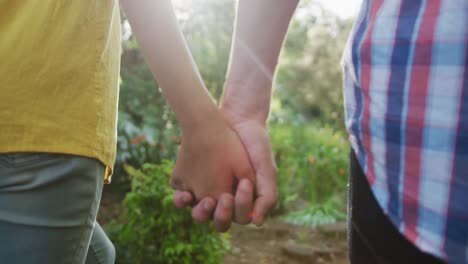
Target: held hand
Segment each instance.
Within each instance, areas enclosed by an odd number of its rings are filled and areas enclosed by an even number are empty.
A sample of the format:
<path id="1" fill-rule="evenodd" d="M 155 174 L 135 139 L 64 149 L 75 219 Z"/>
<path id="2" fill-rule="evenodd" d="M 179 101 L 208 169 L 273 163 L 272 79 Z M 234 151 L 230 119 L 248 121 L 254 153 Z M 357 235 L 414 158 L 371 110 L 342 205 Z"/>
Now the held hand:
<path id="1" fill-rule="evenodd" d="M 252 207 L 253 191 L 250 187 L 255 180 L 255 175 L 246 151 L 236 133 L 225 125 L 220 127 L 207 129 L 196 132 L 192 131 L 183 136 L 181 147 L 173 173 L 172 186 L 177 190 L 174 201 L 179 208 L 192 203 L 193 199 L 198 200 L 205 198 L 193 208 L 192 213 L 196 220 L 203 221 L 214 216 L 212 212 L 218 201 L 218 205 L 214 213 L 215 225 L 220 232 L 228 229 L 233 218 L 234 200 L 233 194 L 236 190 L 247 189 L 237 200 L 243 204 L 239 211 L 236 206 L 236 214 L 246 219 Z M 238 187 L 238 183 L 241 179 L 245 179 Z M 190 196 L 191 192 L 195 197 Z"/>
<path id="2" fill-rule="evenodd" d="M 231 221 L 233 221 L 239 224 L 247 224 L 251 222 L 253 206 L 253 200 L 254 188 L 251 181 L 247 179 L 242 179 L 238 185 L 236 193 L 234 198 L 231 193 L 222 193 L 220 200 L 225 202 L 218 202 L 210 197 L 205 197 L 196 205 L 192 209 L 192 215 L 193 219 L 199 222 L 205 222 L 213 220 L 215 227 L 218 231 L 223 232 L 229 228 Z M 190 192 L 184 191 L 176 191 L 174 198 L 175 205 L 179 208 L 189 207 L 193 205 L 194 198 Z"/>
<path id="3" fill-rule="evenodd" d="M 244 115 L 238 115 L 231 109 L 222 107 L 220 110 L 227 121 L 233 128 L 241 139 L 249 155 L 251 161 L 256 172 L 255 199 L 252 222 L 257 225 L 262 225 L 266 216 L 274 207 L 277 201 L 277 169 L 275 163 L 266 125 L 254 119 L 247 118 L 243 118 Z"/>
<path id="4" fill-rule="evenodd" d="M 264 222 L 264 218 L 275 205 L 277 200 L 277 190 L 276 179 L 277 169 L 273 158 L 271 146 L 266 127 L 259 122 L 241 119 L 227 108 L 219 109 L 225 118 L 235 130 L 245 146 L 256 171 L 256 185 L 252 187 L 252 182 L 249 181 L 241 182 L 236 192 L 235 200 L 235 220 L 237 223 L 244 224 L 248 223 L 252 220 L 256 225 L 260 225 Z M 211 219 L 216 202 L 209 198 L 205 198 L 196 206 L 192 210 L 193 218 L 198 221 L 207 221 Z M 175 198 L 175 204 L 179 207 L 186 207 L 191 205 L 193 200 L 192 195 L 188 192 L 177 192 Z M 256 197 L 254 211 L 251 220 L 249 209 L 252 206 L 250 201 L 247 197 L 251 197 L 253 192 L 256 192 Z M 223 206 L 218 203 L 218 208 Z M 228 207 L 232 208 L 232 204 Z M 227 210 L 220 210 L 224 212 Z"/>

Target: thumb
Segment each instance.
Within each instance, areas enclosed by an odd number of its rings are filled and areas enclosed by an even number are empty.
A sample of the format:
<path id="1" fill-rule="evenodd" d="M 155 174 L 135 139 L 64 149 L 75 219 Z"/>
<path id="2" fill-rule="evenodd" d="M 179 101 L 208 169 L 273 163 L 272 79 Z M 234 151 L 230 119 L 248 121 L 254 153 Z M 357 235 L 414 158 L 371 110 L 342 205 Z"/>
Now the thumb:
<path id="1" fill-rule="evenodd" d="M 266 163 L 258 167 L 257 172 L 256 199 L 254 204 L 254 208 L 252 222 L 258 226 L 262 225 L 264 221 L 265 217 L 275 206 L 278 198 L 277 191 L 277 181 L 276 183 L 277 170 L 273 158 Z"/>

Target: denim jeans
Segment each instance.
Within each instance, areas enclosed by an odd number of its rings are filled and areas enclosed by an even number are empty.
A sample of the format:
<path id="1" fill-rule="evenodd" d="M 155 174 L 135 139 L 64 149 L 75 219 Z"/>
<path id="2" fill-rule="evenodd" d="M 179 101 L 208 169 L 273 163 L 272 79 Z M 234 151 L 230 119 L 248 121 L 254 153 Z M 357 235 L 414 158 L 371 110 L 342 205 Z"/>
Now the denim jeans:
<path id="1" fill-rule="evenodd" d="M 13 153 L 9 154 L 0 154 L 0 263 L 33 264 L 90 264 L 97 263 L 102 264 L 115 263 L 115 250 L 112 244 L 96 221 L 96 217 L 101 197 L 105 167 L 97 160 L 78 156 L 59 154 L 35 153 Z"/>

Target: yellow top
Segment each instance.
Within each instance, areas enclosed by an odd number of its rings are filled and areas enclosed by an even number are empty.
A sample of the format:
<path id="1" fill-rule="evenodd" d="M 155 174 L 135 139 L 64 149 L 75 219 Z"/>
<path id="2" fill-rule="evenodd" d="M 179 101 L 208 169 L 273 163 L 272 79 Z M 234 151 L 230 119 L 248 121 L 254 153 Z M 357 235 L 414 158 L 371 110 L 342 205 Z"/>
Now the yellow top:
<path id="1" fill-rule="evenodd" d="M 0 152 L 41 152 L 74 154 L 98 159 L 107 166 L 106 180 L 110 181 L 111 169 L 114 165 L 116 152 L 116 131 L 118 88 L 120 64 L 120 18 L 118 0 L 0 0 Z"/>

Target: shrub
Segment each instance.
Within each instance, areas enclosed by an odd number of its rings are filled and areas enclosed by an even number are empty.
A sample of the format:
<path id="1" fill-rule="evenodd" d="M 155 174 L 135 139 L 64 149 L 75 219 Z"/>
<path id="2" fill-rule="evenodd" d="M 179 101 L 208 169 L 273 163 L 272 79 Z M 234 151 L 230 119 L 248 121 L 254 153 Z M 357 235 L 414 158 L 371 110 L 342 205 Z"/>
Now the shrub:
<path id="1" fill-rule="evenodd" d="M 117 150 L 116 163 L 114 167 L 114 175 L 111 187 L 118 192 L 123 193 L 127 192 L 130 188 L 130 183 L 131 179 L 124 169 L 125 164 L 133 167 L 140 168 L 144 163 L 161 164 L 163 160 L 175 160 L 177 149 L 180 144 L 180 130 L 176 125 L 172 125 L 168 120 L 166 124 L 162 117 L 160 123 L 156 125 L 151 124 L 139 126 L 136 125 L 134 120 L 130 119 L 130 114 L 125 112 L 120 112 L 119 116 L 117 146 Z M 151 116 L 156 114 L 148 114 Z"/>
<path id="2" fill-rule="evenodd" d="M 108 228 L 108 232 L 117 249 L 117 258 L 119 263 L 205 263 L 212 264 L 222 263 L 223 256 L 230 247 L 226 237 L 215 232 L 208 224 L 200 224 L 193 221 L 189 210 L 177 209 L 173 204 L 173 191 L 169 185 L 169 176 L 172 170 L 172 164 L 164 160 L 161 165 L 151 165 L 145 164 L 140 171 L 126 165 L 126 171 L 131 177 L 131 190 L 124 199 L 125 211 L 122 217 L 116 222 L 112 222 Z"/>
<path id="3" fill-rule="evenodd" d="M 313 205 L 317 205 L 327 203 L 329 199 L 334 199 L 338 196 L 338 202 L 331 203 L 336 209 L 340 210 L 345 207 L 347 184 L 348 161 L 349 145 L 343 134 L 327 127 L 321 127 L 317 125 L 274 125 L 269 129 L 278 169 L 279 203 L 279 209 L 286 209 L 291 202 L 298 200 L 304 200 Z"/>
<path id="4" fill-rule="evenodd" d="M 341 200 L 333 198 L 322 204 L 312 204 L 298 211 L 288 213 L 288 214 L 282 217 L 282 219 L 293 224 L 314 227 L 318 225 L 330 224 L 338 221 L 342 221 L 346 220 L 346 212 L 340 209 L 343 205 Z"/>

